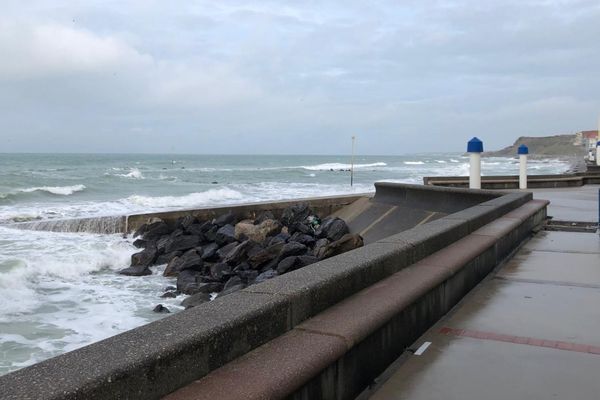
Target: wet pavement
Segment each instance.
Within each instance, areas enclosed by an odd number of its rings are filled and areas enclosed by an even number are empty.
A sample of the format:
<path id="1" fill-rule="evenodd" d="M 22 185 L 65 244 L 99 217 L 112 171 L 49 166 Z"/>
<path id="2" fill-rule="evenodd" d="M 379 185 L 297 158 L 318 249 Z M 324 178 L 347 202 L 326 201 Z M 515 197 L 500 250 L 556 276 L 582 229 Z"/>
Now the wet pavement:
<path id="1" fill-rule="evenodd" d="M 541 231 L 522 247 L 517 254 L 469 294 L 463 301 L 426 333 L 382 376 L 372 392 L 362 395 L 375 400 L 390 399 L 438 399 L 451 400 L 488 399 L 600 399 L 600 237 L 595 233 L 582 233 Z M 558 202 L 549 208 L 557 219 L 586 221 L 598 213 L 597 187 L 568 193 L 563 190 L 544 189 L 546 197 Z M 567 211 L 569 195 L 575 207 Z M 426 342 L 431 343 L 423 352 Z"/>
<path id="2" fill-rule="evenodd" d="M 534 193 L 534 198 L 541 199 L 550 200 L 550 204 L 548 208 L 548 215 L 560 220 L 571 221 L 576 221 L 597 222 L 599 217 L 598 206 L 598 201 L 600 185 L 586 185 L 581 187 L 546 189 L 537 189 L 529 190 Z"/>

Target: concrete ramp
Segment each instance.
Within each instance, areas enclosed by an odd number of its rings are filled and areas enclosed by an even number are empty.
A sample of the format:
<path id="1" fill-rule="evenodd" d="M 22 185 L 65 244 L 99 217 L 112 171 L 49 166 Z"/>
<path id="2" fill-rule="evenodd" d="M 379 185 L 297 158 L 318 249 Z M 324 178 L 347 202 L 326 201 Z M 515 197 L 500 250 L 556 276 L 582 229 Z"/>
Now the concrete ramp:
<path id="1" fill-rule="evenodd" d="M 364 197 L 357 200 L 351 204 L 332 214 L 346 221 L 352 233 L 359 233 L 363 238 L 366 244 L 371 243 L 392 235 L 447 215 L 447 213 L 431 210 L 425 210 L 400 204 L 392 204 L 385 202 L 378 201 L 377 196 L 373 198 Z"/>

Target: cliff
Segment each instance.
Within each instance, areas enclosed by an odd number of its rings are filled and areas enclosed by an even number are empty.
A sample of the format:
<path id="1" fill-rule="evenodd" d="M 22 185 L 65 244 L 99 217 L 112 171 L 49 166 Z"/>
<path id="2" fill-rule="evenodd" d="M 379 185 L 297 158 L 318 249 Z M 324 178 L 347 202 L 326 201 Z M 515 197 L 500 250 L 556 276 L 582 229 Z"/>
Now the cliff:
<path id="1" fill-rule="evenodd" d="M 507 157 L 516 156 L 518 147 L 522 144 L 528 145 L 530 155 L 534 157 L 539 156 L 553 156 L 582 157 L 587 154 L 585 146 L 578 145 L 574 145 L 575 135 L 554 135 L 556 136 L 538 137 L 519 137 L 512 145 L 497 151 L 485 152 L 483 156 L 500 157 Z"/>

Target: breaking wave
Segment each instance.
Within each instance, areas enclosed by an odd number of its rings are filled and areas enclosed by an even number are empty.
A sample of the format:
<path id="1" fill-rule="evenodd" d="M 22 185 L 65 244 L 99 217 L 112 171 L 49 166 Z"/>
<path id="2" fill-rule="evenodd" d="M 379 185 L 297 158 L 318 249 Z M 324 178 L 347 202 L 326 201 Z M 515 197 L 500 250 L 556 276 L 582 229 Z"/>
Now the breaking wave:
<path id="1" fill-rule="evenodd" d="M 11 192 L 7 193 L 0 193 L 0 198 L 7 198 L 11 196 L 15 196 L 24 193 L 44 192 L 55 195 L 68 196 L 78 192 L 84 191 L 87 186 L 80 184 L 79 185 L 67 186 L 58 186 L 54 187 L 48 186 L 34 187 L 21 189 L 17 189 Z"/>
<path id="2" fill-rule="evenodd" d="M 351 164 L 333 163 L 323 163 L 325 164 L 320 164 L 309 166 L 301 166 L 301 168 L 308 170 L 314 171 L 337 170 L 345 170 L 351 168 Z M 354 164 L 354 168 L 357 169 L 363 168 L 384 167 L 388 165 L 384 162 L 375 162 L 377 163 L 363 164 Z"/>

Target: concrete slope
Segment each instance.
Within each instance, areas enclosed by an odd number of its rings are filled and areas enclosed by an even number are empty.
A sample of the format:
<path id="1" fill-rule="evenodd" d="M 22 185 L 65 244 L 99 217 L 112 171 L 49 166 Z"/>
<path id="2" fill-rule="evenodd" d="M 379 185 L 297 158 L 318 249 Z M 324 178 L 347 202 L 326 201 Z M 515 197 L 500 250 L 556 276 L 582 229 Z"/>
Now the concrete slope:
<path id="1" fill-rule="evenodd" d="M 364 197 L 357 200 L 351 204 L 335 212 L 333 215 L 346 221 L 350 229 L 351 233 L 358 233 L 363 237 L 365 244 L 372 243 L 376 241 L 433 220 L 443 217 L 448 214 L 433 210 L 425 210 L 398 204 L 392 204 L 380 201 L 377 197 L 371 198 Z"/>

